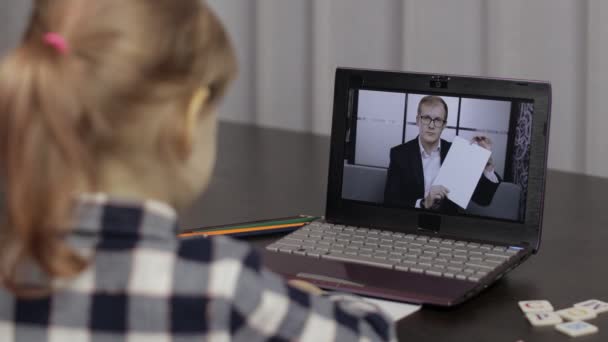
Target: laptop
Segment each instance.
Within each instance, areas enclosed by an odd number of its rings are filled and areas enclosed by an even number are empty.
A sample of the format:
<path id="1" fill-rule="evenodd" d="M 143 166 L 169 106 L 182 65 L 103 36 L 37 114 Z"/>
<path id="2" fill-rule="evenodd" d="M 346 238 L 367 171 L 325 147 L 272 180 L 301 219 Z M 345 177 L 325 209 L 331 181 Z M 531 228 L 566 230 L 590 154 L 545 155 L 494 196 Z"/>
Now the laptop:
<path id="1" fill-rule="evenodd" d="M 474 296 L 537 252 L 540 246 L 551 104 L 551 86 L 547 82 L 338 68 L 336 73 L 326 210 L 324 218 L 297 230 L 268 245 L 264 251 L 265 265 L 287 278 L 305 280 L 323 288 L 406 302 L 442 306 L 454 306 Z M 449 161 L 457 179 L 476 179 L 472 184 L 452 184 L 469 190 L 468 199 L 456 201 L 443 185 L 434 183 Z M 473 162 L 467 159 L 472 155 L 480 156 L 479 149 L 491 150 L 491 157 Z"/>

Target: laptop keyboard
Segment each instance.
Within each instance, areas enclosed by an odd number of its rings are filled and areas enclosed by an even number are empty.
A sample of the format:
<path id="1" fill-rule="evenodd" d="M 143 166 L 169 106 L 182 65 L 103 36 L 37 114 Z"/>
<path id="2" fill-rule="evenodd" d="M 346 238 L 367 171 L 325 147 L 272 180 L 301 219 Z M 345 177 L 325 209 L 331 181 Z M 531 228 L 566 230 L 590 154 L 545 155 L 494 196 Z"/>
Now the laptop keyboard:
<path id="1" fill-rule="evenodd" d="M 270 251 L 366 265 L 434 276 L 479 282 L 494 270 L 510 260 L 522 249 L 518 247 L 506 247 L 410 234 L 397 233 L 373 229 L 316 222 L 312 223 L 296 231 L 265 247 Z"/>

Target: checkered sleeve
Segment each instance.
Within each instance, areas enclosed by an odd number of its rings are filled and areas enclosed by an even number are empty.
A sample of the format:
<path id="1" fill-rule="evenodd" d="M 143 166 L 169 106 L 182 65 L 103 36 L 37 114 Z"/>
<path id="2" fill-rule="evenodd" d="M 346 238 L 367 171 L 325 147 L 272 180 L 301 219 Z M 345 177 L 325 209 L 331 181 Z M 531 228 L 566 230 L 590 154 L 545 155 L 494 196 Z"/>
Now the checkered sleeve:
<path id="1" fill-rule="evenodd" d="M 230 267 L 217 268 L 215 274 L 223 279 L 231 278 L 231 281 L 224 280 L 222 288 L 217 287 L 217 291 L 222 291 L 230 300 L 230 337 L 237 341 L 273 340 L 280 341 L 395 341 L 394 324 L 376 306 L 366 303 L 351 295 L 338 295 L 316 296 L 290 286 L 279 276 L 262 267 L 260 255 L 250 246 L 222 237 L 214 240 L 215 263 Z M 210 277 L 214 277 L 213 270 Z"/>

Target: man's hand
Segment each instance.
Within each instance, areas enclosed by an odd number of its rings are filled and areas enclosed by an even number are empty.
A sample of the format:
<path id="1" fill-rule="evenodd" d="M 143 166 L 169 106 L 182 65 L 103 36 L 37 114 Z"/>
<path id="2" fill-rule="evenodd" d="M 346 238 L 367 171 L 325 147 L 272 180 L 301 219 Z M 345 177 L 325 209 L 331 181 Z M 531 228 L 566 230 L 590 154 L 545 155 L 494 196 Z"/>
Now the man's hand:
<path id="1" fill-rule="evenodd" d="M 441 185 L 435 185 L 431 187 L 429 193 L 424 200 L 424 207 L 428 209 L 438 209 L 441 204 L 442 200 L 446 197 L 449 192 L 447 188 Z"/>
<path id="2" fill-rule="evenodd" d="M 483 148 L 484 148 L 492 152 L 492 150 L 493 144 L 491 139 L 485 136 L 476 136 L 471 139 L 471 144 L 476 144 Z M 489 159 L 487 164 L 485 170 L 489 172 L 493 172 L 494 170 L 493 157 L 492 159 L 492 155 Z"/>

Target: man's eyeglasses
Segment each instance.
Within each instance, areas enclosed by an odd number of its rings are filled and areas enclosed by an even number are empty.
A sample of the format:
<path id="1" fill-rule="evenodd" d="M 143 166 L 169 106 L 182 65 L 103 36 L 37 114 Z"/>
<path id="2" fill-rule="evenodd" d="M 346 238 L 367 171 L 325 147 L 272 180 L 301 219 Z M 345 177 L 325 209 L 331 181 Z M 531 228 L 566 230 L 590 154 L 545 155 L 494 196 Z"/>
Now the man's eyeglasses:
<path id="1" fill-rule="evenodd" d="M 442 119 L 438 118 L 436 118 L 434 119 L 427 115 L 420 115 L 420 120 L 424 125 L 429 126 L 430 126 L 431 122 L 434 124 L 432 125 L 438 127 L 442 127 L 445 125 L 446 121 Z"/>

